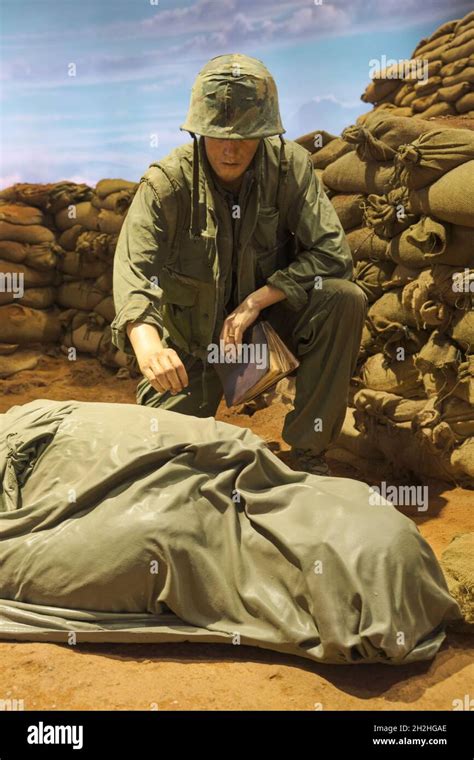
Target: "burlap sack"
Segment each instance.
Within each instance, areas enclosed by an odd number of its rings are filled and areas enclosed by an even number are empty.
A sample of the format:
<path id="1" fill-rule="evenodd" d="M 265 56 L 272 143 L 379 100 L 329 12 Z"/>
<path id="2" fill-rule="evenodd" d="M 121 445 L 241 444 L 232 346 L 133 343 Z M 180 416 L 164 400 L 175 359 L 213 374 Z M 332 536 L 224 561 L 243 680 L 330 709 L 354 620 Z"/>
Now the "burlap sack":
<path id="1" fill-rule="evenodd" d="M 442 84 L 442 78 L 438 75 L 434 75 L 426 80 L 421 80 L 414 83 L 413 87 L 417 98 L 422 98 L 429 94 L 438 90 Z M 412 142 L 412 140 L 408 140 L 405 142 Z"/>
<path id="2" fill-rule="evenodd" d="M 363 411 L 383 423 L 391 422 L 397 424 L 409 423 L 415 414 L 419 411 L 423 409 L 426 403 L 426 399 L 412 399 L 404 398 L 399 395 L 385 391 L 380 391 L 366 388 L 357 392 L 354 397 L 355 411 L 354 417 L 358 428 L 357 421 L 359 417 L 358 412 Z"/>
<path id="3" fill-rule="evenodd" d="M 452 266 L 468 266 L 472 259 L 473 228 L 459 225 L 447 225 L 428 216 L 424 216 L 407 230 L 390 240 L 387 247 L 387 255 L 396 262 L 404 264 L 412 268 L 423 268 L 428 265 L 432 266 L 439 263 L 448 264 Z"/>
<path id="4" fill-rule="evenodd" d="M 433 282 L 432 291 L 439 299 L 457 309 L 464 310 L 469 309 L 473 303 L 474 285 L 474 269 L 456 267 L 445 265 L 433 265 L 431 269 L 433 277 Z"/>
<path id="5" fill-rule="evenodd" d="M 59 248 L 55 243 L 48 243 L 32 245 L 13 241 L 0 241 L 0 258 L 7 261 L 18 263 L 22 263 L 34 269 L 41 271 L 56 268 Z"/>
<path id="6" fill-rule="evenodd" d="M 54 233 L 46 227 L 35 225 L 26 225 L 14 224 L 4 221 L 0 221 L 0 240 L 17 242 L 22 243 L 34 244 L 55 241 Z"/>
<path id="7" fill-rule="evenodd" d="M 456 84 L 448 85 L 440 88 L 438 91 L 439 98 L 444 101 L 451 102 L 455 102 L 459 99 L 464 95 L 470 91 L 470 82 L 464 81 Z"/>
<path id="8" fill-rule="evenodd" d="M 386 290 L 403 287 L 414 280 L 419 276 L 420 270 L 418 269 L 408 267 L 402 264 L 396 264 L 395 268 L 392 273 L 391 277 L 383 283 L 383 289 Z"/>
<path id="9" fill-rule="evenodd" d="M 39 184 L 31 183 L 17 183 L 1 191 L 0 192 L 0 199 L 12 202 L 19 202 L 56 213 L 61 208 L 69 204 L 87 200 L 92 196 L 92 189 L 84 184 L 78 184 L 66 181 L 62 181 L 57 183 Z"/>
<path id="10" fill-rule="evenodd" d="M 113 284 L 113 269 L 108 268 L 96 279 L 95 283 L 95 287 L 101 291 L 106 294 L 112 294 Z"/>
<path id="11" fill-rule="evenodd" d="M 474 66 L 468 66 L 468 67 L 450 76 L 444 76 L 442 81 L 444 87 L 450 87 L 457 84 L 462 83 L 466 83 L 474 84 Z"/>
<path id="12" fill-rule="evenodd" d="M 104 298 L 94 307 L 94 311 L 104 318 L 107 323 L 111 324 L 114 319 L 116 314 L 114 305 L 113 296 L 109 295 Z"/>
<path id="13" fill-rule="evenodd" d="M 388 361 L 381 352 L 367 358 L 360 371 L 360 376 L 365 387 L 373 390 L 396 394 L 405 398 L 418 398 L 423 396 L 423 389 L 422 376 L 415 364 L 413 356 L 409 356 L 402 361 Z"/>
<path id="14" fill-rule="evenodd" d="M 411 106 L 412 109 L 415 114 L 420 114 L 426 111 L 431 107 L 438 103 L 439 101 L 437 90 L 432 93 L 418 96 L 412 101 Z"/>
<path id="15" fill-rule="evenodd" d="M 361 96 L 361 100 L 368 103 L 378 103 L 386 97 L 393 94 L 397 90 L 401 83 L 401 81 L 396 79 L 375 79 L 367 86 L 364 92 Z"/>
<path id="16" fill-rule="evenodd" d="M 371 443 L 367 435 L 357 430 L 354 423 L 354 409 L 348 407 L 346 411 L 345 419 L 340 433 L 336 440 L 331 445 L 330 450 L 337 448 L 342 448 L 347 450 L 357 457 L 375 460 L 382 460 L 383 456 L 379 450 Z"/>
<path id="17" fill-rule="evenodd" d="M 422 112 L 422 117 L 426 119 L 433 117 L 442 116 L 454 115 L 456 112 L 455 107 L 451 104 L 444 101 L 438 101 Z"/>
<path id="18" fill-rule="evenodd" d="M 361 204 L 364 199 L 363 194 L 336 194 L 331 197 L 331 202 L 333 205 L 344 230 L 349 230 L 360 225 L 363 217 L 363 209 Z"/>
<path id="19" fill-rule="evenodd" d="M 472 39 L 461 45 L 453 45 L 449 44 L 445 49 L 441 51 L 441 59 L 444 63 L 448 63 L 464 57 L 469 57 L 474 55 L 474 34 Z"/>
<path id="20" fill-rule="evenodd" d="M 103 198 L 110 194 L 121 191 L 132 191 L 136 190 L 138 183 L 133 182 L 121 179 L 102 179 L 96 184 L 95 193 L 101 198 Z"/>
<path id="21" fill-rule="evenodd" d="M 99 354 L 100 346 L 104 336 L 103 330 L 90 327 L 86 322 L 82 325 L 74 329 L 68 329 L 63 338 L 62 345 L 68 347 L 75 347 L 78 351 L 95 355 Z"/>
<path id="22" fill-rule="evenodd" d="M 0 275 L 6 275 L 6 277 L 1 277 L 1 281 L 11 282 L 14 275 L 21 276 L 21 280 L 24 288 L 30 287 L 50 285 L 58 281 L 57 275 L 55 271 L 50 269 L 42 271 L 33 269 L 21 263 L 16 263 L 4 260 L 0 260 Z"/>
<path id="23" fill-rule="evenodd" d="M 465 440 L 458 446 L 454 448 L 451 454 L 451 464 L 454 470 L 460 485 L 469 488 L 474 488 L 474 437 Z"/>
<path id="24" fill-rule="evenodd" d="M 65 207 L 55 215 L 55 223 L 58 229 L 62 231 L 72 228 L 74 225 L 79 224 L 87 230 L 99 230 L 99 211 L 88 201 L 75 204 Z"/>
<path id="25" fill-rule="evenodd" d="M 464 351 L 468 354 L 474 353 L 474 311 L 470 310 L 463 311 L 457 313 L 451 324 L 450 333 L 454 341 L 459 344 Z"/>
<path id="26" fill-rule="evenodd" d="M 466 361 L 460 363 L 457 368 L 457 375 L 455 384 L 452 390 L 452 394 L 461 399 L 474 406 L 474 354 L 470 354 L 466 357 Z"/>
<path id="27" fill-rule="evenodd" d="M 360 159 L 366 161 L 389 161 L 393 159 L 400 145 L 413 141 L 422 134 L 430 130 L 430 126 L 423 119 L 393 117 L 390 112 L 381 111 L 376 118 L 368 119 L 364 126 L 353 125 L 343 130 L 342 135 L 349 144 L 356 146 L 355 150 Z"/>
<path id="28" fill-rule="evenodd" d="M 65 250 L 70 251 L 74 251 L 79 237 L 84 231 L 84 227 L 80 224 L 74 224 L 73 226 L 66 230 L 61 233 L 58 239 L 58 244 Z"/>
<path id="29" fill-rule="evenodd" d="M 124 215 L 103 209 L 99 212 L 98 223 L 98 227 L 101 232 L 111 234 L 119 233 L 124 221 Z"/>
<path id="30" fill-rule="evenodd" d="M 59 313 L 58 309 L 36 310 L 17 303 L 0 307 L 0 341 L 4 343 L 16 343 L 22 345 L 40 342 L 56 342 L 59 338 L 61 330 L 58 317 Z"/>
<path id="31" fill-rule="evenodd" d="M 459 225 L 474 227 L 474 161 L 469 161 L 447 173 L 429 187 L 416 191 L 410 191 L 410 208 L 415 213 L 424 214 Z"/>
<path id="32" fill-rule="evenodd" d="M 383 295 L 385 288 L 385 284 L 391 277 L 396 264 L 390 261 L 358 261 L 354 269 L 354 279 L 367 296 L 369 303 L 373 302 Z"/>
<path id="33" fill-rule="evenodd" d="M 464 628 L 456 624 L 456 629 L 472 632 L 474 625 L 474 532 L 461 534 L 456 534 L 441 556 L 440 563 L 451 595 L 459 605 L 464 619 Z M 474 479 L 474 440 L 470 447 L 472 451 L 472 463 L 470 474 Z M 453 452 L 452 460 L 456 468 L 459 463 Z"/>
<path id="34" fill-rule="evenodd" d="M 350 145 L 343 139 L 338 137 L 325 145 L 311 156 L 313 166 L 318 169 L 324 169 L 339 158 L 353 150 L 352 146 Z"/>
<path id="35" fill-rule="evenodd" d="M 394 177 L 394 168 L 392 162 L 364 162 L 357 155 L 355 151 L 351 151 L 338 159 L 324 170 L 323 178 L 325 183 L 332 189 L 341 193 L 371 193 L 382 194 L 389 191 Z"/>
<path id="36" fill-rule="evenodd" d="M 44 225 L 43 215 L 40 209 L 22 204 L 0 203 L 0 221 L 6 221 L 14 224 L 29 225 Z"/>
<path id="37" fill-rule="evenodd" d="M 98 277 L 106 270 L 108 263 L 102 259 L 98 259 L 92 253 L 84 253 L 77 251 L 65 251 L 63 256 L 58 260 L 58 269 L 63 272 L 79 279 L 93 279 Z"/>
<path id="38" fill-rule="evenodd" d="M 23 297 L 15 297 L 14 293 L 0 291 L 0 305 L 3 305 L 11 303 L 19 303 L 25 306 L 35 309 L 46 309 L 53 305 L 55 301 L 55 288 L 51 286 L 46 286 L 42 287 L 25 289 Z"/>
<path id="39" fill-rule="evenodd" d="M 422 328 L 428 326 L 435 326 L 443 330 L 447 328 L 451 321 L 453 316 L 453 310 L 449 305 L 437 299 L 433 288 L 434 282 L 431 270 L 423 270 L 417 279 L 409 283 L 403 288 L 401 300 L 406 312 L 410 314 L 417 327 Z"/>
<path id="40" fill-rule="evenodd" d="M 457 113 L 463 114 L 474 110 L 474 92 L 468 92 L 464 94 L 456 101 L 455 106 Z"/>
<path id="41" fill-rule="evenodd" d="M 417 221 L 419 217 L 409 212 L 409 205 L 408 192 L 406 188 L 402 187 L 393 190 L 386 194 L 380 195 L 370 194 L 364 204 L 364 212 L 363 217 L 365 226 L 373 229 L 378 236 L 388 240 L 399 234 Z"/>
<path id="42" fill-rule="evenodd" d="M 41 357 L 41 352 L 36 350 L 20 349 L 11 354 L 3 356 L 0 352 L 0 378 L 5 378 L 15 374 L 23 370 L 33 369 L 37 366 L 38 362 Z"/>
<path id="43" fill-rule="evenodd" d="M 118 237 L 118 235 L 111 235 L 103 232 L 87 231 L 83 231 L 79 236 L 76 243 L 76 251 L 80 254 L 92 254 L 96 257 L 111 263 L 113 259 Z"/>
<path id="44" fill-rule="evenodd" d="M 421 375 L 424 389 L 427 397 L 443 396 L 452 392 L 459 383 L 458 370 L 460 358 L 460 351 L 447 336 L 442 334 L 439 330 L 434 330 L 430 335 L 427 342 L 414 357 L 414 363 Z"/>
<path id="45" fill-rule="evenodd" d="M 388 360 L 399 359 L 409 354 L 417 353 L 428 338 L 429 334 L 427 330 L 417 328 L 414 317 L 402 307 L 400 291 L 394 290 L 386 293 L 369 308 L 366 322 L 373 338 L 373 343 L 377 348 Z"/>
<path id="46" fill-rule="evenodd" d="M 470 58 L 468 56 L 446 64 L 443 64 L 440 73 L 443 78 L 449 76 L 451 76 L 463 71 L 468 67 L 470 62 Z"/>
<path id="47" fill-rule="evenodd" d="M 346 235 L 346 238 L 350 247 L 353 259 L 355 262 L 363 260 L 387 260 L 390 258 L 387 252 L 387 241 L 377 236 L 374 231 L 367 227 L 363 227 L 349 231 Z"/>
<path id="48" fill-rule="evenodd" d="M 462 164 L 474 160 L 474 134 L 470 130 L 454 129 L 436 129 L 421 135 L 412 143 L 400 147 L 394 159 L 396 179 L 399 183 L 411 189 L 419 189 L 431 184 L 448 172 Z"/>
<path id="49" fill-rule="evenodd" d="M 102 300 L 104 296 L 103 292 L 96 287 L 94 280 L 75 281 L 65 282 L 57 288 L 56 300 L 58 304 L 65 308 L 71 308 L 92 311 L 97 304 Z"/>
<path id="50" fill-rule="evenodd" d="M 311 132 L 301 136 L 295 139 L 296 142 L 304 147 L 311 154 L 319 150 L 333 140 L 336 139 L 336 136 L 324 130 L 315 130 Z"/>
<path id="51" fill-rule="evenodd" d="M 100 210 L 104 209 L 115 213 L 124 214 L 130 205 L 136 191 L 128 190 L 122 190 L 108 195 L 102 198 L 96 195 L 94 195 L 91 200 L 92 205 Z"/>
<path id="52" fill-rule="evenodd" d="M 427 53 L 432 52 L 437 52 L 441 46 L 446 45 L 452 41 L 455 35 L 453 31 L 451 31 L 432 39 L 431 38 L 423 44 L 419 44 L 415 50 L 417 58 L 423 58 Z"/>

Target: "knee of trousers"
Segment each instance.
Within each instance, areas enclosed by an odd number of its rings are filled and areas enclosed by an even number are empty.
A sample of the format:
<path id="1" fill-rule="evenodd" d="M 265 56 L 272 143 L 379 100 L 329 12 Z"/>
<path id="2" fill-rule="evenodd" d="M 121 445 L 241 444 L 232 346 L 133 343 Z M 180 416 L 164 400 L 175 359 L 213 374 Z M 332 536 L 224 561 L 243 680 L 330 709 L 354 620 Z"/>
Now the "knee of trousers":
<path id="1" fill-rule="evenodd" d="M 344 279 L 331 278 L 323 281 L 323 286 L 322 290 L 326 290 L 327 295 L 331 298 L 333 308 L 345 310 L 347 309 L 355 313 L 360 313 L 364 318 L 367 313 L 369 305 L 367 296 L 357 283 Z M 321 300 L 319 295 L 321 291 L 312 290 L 311 304 L 317 311 L 321 305 Z"/>

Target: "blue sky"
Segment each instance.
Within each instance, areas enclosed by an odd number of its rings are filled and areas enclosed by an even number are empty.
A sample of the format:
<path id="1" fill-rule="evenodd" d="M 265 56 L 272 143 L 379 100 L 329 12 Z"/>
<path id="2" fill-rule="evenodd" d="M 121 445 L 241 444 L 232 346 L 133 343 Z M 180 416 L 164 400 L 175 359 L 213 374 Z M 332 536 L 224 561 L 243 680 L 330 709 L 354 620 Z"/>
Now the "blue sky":
<path id="1" fill-rule="evenodd" d="M 337 134 L 370 107 L 359 99 L 369 80 L 369 59 L 382 57 L 408 58 L 421 38 L 429 36 L 443 21 L 462 17 L 472 9 L 472 1 L 455 0 L 448 5 L 442 0 L 359 0 L 316 3 L 309 0 L 86 0 L 0 0 L 1 53 L 0 92 L 1 123 L 0 142 L 0 188 L 16 182 L 54 182 L 65 179 L 95 185 L 100 178 L 117 177 L 137 181 L 151 162 L 161 158 L 178 145 L 191 139 L 188 134 L 179 130 L 187 111 L 191 86 L 199 70 L 211 57 L 237 51 L 261 59 L 273 74 L 279 91 L 281 116 L 289 140 L 314 129 L 325 129 Z M 70 64 L 75 65 L 76 76 L 69 76 Z M 157 145 L 151 146 L 151 135 L 157 135 Z"/>

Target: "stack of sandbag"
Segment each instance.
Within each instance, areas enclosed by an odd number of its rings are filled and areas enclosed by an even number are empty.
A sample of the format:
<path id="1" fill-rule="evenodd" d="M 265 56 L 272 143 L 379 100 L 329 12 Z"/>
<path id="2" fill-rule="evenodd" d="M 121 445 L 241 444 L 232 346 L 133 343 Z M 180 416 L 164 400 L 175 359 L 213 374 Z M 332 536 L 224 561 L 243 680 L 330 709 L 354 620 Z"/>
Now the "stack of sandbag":
<path id="1" fill-rule="evenodd" d="M 110 326 L 115 314 L 112 293 L 113 258 L 120 228 L 137 187 L 136 183 L 118 179 L 106 179 L 99 182 L 94 190 L 86 185 L 66 182 L 38 185 L 19 183 L 0 192 L 0 286 L 0 375 L 4 377 L 32 363 L 31 345 L 36 344 L 59 344 L 62 351 L 72 358 L 80 351 L 96 355 L 105 365 L 126 367 L 136 374 L 137 368 L 135 360 L 117 350 L 112 344 Z M 17 282 L 25 284 L 23 294 L 13 287 Z M 37 358 L 41 352 L 37 350 L 34 354 Z"/>
<path id="2" fill-rule="evenodd" d="M 342 224 L 353 255 L 355 280 L 368 296 L 369 309 L 363 333 L 356 382 L 359 390 L 354 394 L 344 430 L 333 448 L 350 450 L 348 430 L 354 430 L 400 469 L 449 479 L 464 485 L 474 485 L 474 130 L 452 126 L 451 116 L 435 122 L 415 117 L 394 116 L 391 109 L 376 110 L 362 125 L 353 125 L 328 143 L 328 148 L 338 139 L 348 144 L 333 163 L 326 164 L 321 177 Z M 327 149 L 323 146 L 314 154 L 313 162 L 316 166 L 318 154 Z"/>
<path id="3" fill-rule="evenodd" d="M 474 11 L 461 19 L 447 22 L 439 27 L 431 36 L 420 41 L 408 60 L 392 61 L 381 69 L 382 62 L 372 71 L 372 80 L 361 97 L 364 102 L 371 103 L 378 108 L 390 106 L 395 109 L 393 113 L 400 116 L 421 115 L 425 117 L 462 114 L 474 117 Z"/>

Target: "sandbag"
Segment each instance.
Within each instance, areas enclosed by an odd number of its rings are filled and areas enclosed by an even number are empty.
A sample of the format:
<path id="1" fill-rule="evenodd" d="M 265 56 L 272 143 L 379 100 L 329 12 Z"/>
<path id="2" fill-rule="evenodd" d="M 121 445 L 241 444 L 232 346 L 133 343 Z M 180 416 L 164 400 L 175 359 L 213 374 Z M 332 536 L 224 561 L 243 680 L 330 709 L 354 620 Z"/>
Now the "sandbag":
<path id="1" fill-rule="evenodd" d="M 80 224 L 74 224 L 74 225 L 61 233 L 58 239 L 58 244 L 65 250 L 70 251 L 74 251 L 79 237 L 84 231 L 84 227 Z"/>
<path id="2" fill-rule="evenodd" d="M 388 280 L 384 281 L 382 285 L 384 290 L 402 287 L 414 280 L 418 277 L 420 270 L 414 268 L 408 267 L 403 264 L 396 264 L 391 276 L 390 276 Z"/>
<path id="3" fill-rule="evenodd" d="M 433 117 L 441 116 L 454 115 L 456 112 L 455 107 L 451 104 L 444 101 L 438 101 L 433 104 L 425 110 L 423 112 L 422 116 L 426 119 Z"/>
<path id="4" fill-rule="evenodd" d="M 457 368 L 457 374 L 456 381 L 452 389 L 452 394 L 461 399 L 474 406 L 474 354 L 468 354 L 466 360 L 460 363 Z"/>
<path id="5" fill-rule="evenodd" d="M 399 234 L 417 221 L 418 219 L 417 215 L 410 213 L 409 208 L 408 192 L 406 188 L 402 187 L 395 189 L 384 195 L 380 195 L 370 194 L 363 205 L 364 209 L 363 219 L 366 226 L 374 230 L 379 237 L 388 240 Z"/>
<path id="6" fill-rule="evenodd" d="M 54 243 L 27 244 L 13 241 L 0 241 L 0 258 L 11 262 L 22 263 L 34 269 L 42 271 L 56 268 L 58 257 L 58 253 L 62 250 Z"/>
<path id="7" fill-rule="evenodd" d="M 457 478 L 461 485 L 468 488 L 474 488 L 474 437 L 466 439 L 453 449 L 451 456 L 451 463 Z"/>
<path id="8" fill-rule="evenodd" d="M 464 619 L 464 623 L 468 626 L 474 626 L 474 532 L 455 535 L 441 556 L 440 563 L 451 595 L 459 605 Z M 474 478 L 474 440 L 471 445 L 473 456 L 471 474 Z"/>
<path id="9" fill-rule="evenodd" d="M 429 215 L 445 221 L 464 226 L 474 227 L 474 161 L 469 161 L 448 172 L 429 187 L 416 191 L 410 191 L 409 199 L 412 212 Z"/>
<path id="10" fill-rule="evenodd" d="M 41 271 L 33 269 L 24 264 L 16 262 L 16 263 L 0 259 L 0 281 L 10 282 L 15 280 L 15 276 L 21 278 L 24 288 L 38 286 L 51 285 L 57 282 L 57 273 L 53 270 L 47 270 Z"/>
<path id="11" fill-rule="evenodd" d="M 49 229 L 43 226 L 37 225 L 25 225 L 15 224 L 4 221 L 0 221 L 0 240 L 9 241 L 13 241 L 21 243 L 37 244 L 38 243 L 52 242 L 55 240 L 54 233 Z"/>
<path id="12" fill-rule="evenodd" d="M 40 209 L 20 203 L 13 204 L 5 203 L 0 203 L 0 221 L 6 221 L 14 224 L 29 225 L 44 225 L 43 214 Z"/>
<path id="13" fill-rule="evenodd" d="M 62 257 L 58 260 L 58 269 L 63 272 L 74 277 L 84 279 L 91 279 L 99 277 L 105 270 L 108 265 L 106 261 L 97 258 L 92 254 L 79 251 L 66 251 Z"/>
<path id="14" fill-rule="evenodd" d="M 301 136 L 295 139 L 296 142 L 304 147 L 311 154 L 325 146 L 336 138 L 336 136 L 324 130 L 316 130 Z"/>
<path id="15" fill-rule="evenodd" d="M 61 330 L 57 309 L 38 310 L 18 304 L 0 306 L 0 341 L 4 343 L 16 343 L 22 345 L 39 342 L 58 342 Z"/>
<path id="16" fill-rule="evenodd" d="M 0 291 L 0 305 L 4 305 L 10 303 L 18 303 L 36 309 L 46 309 L 53 305 L 55 301 L 55 292 L 56 294 L 55 287 L 45 286 L 36 288 L 32 287 L 25 289 L 22 297 L 16 297 L 12 292 L 4 292 Z"/>
<path id="17" fill-rule="evenodd" d="M 116 314 L 114 305 L 113 296 L 111 295 L 104 298 L 94 307 L 94 311 L 104 318 L 110 325 L 113 321 Z"/>
<path id="18" fill-rule="evenodd" d="M 354 261 L 367 260 L 387 260 L 390 258 L 387 252 L 387 241 L 376 235 L 374 231 L 367 227 L 363 227 L 349 231 L 346 236 L 352 255 Z"/>
<path id="19" fill-rule="evenodd" d="M 102 291 L 97 288 L 93 280 L 79 280 L 75 281 L 65 282 L 58 287 L 56 298 L 58 304 L 65 308 L 73 308 L 88 311 L 92 311 L 97 304 L 102 300 L 104 296 Z"/>
<path id="20" fill-rule="evenodd" d="M 457 113 L 463 114 L 474 110 L 474 92 L 469 92 L 464 94 L 456 101 L 455 106 Z"/>
<path id="21" fill-rule="evenodd" d="M 468 354 L 474 353 L 474 310 L 467 310 L 456 313 L 451 325 L 450 333 L 454 341 L 459 344 L 464 351 Z"/>
<path id="22" fill-rule="evenodd" d="M 413 268 L 422 268 L 439 264 L 448 264 L 452 266 L 468 266 L 472 261 L 472 246 L 474 242 L 474 231 L 473 227 L 458 225 L 447 225 L 428 216 L 423 216 L 419 221 L 403 232 L 388 242 L 387 249 L 387 254 L 392 260 Z"/>
<path id="23" fill-rule="evenodd" d="M 112 193 L 123 191 L 133 191 L 137 189 L 138 183 L 120 179 L 102 179 L 97 184 L 95 188 L 95 192 L 101 199 Z"/>
<path id="24" fill-rule="evenodd" d="M 382 194 L 392 189 L 391 184 L 394 178 L 394 168 L 392 162 L 364 162 L 357 155 L 355 151 L 350 151 L 328 166 L 323 172 L 324 183 L 334 190 L 343 193 L 371 193 Z"/>
<path id="25" fill-rule="evenodd" d="M 336 138 L 325 145 L 316 152 L 312 154 L 311 159 L 314 167 L 318 169 L 324 169 L 339 158 L 353 150 L 352 146 L 347 143 L 343 138 Z"/>
<path id="26" fill-rule="evenodd" d="M 71 205 L 59 211 L 55 216 L 55 223 L 60 232 L 73 227 L 74 225 L 79 224 L 88 230 L 99 231 L 99 211 L 92 205 L 90 201 L 86 201 Z"/>
<path id="27" fill-rule="evenodd" d="M 112 234 L 119 233 L 124 221 L 124 215 L 103 209 L 99 212 L 98 221 L 98 229 L 102 232 Z"/>
<path id="28" fill-rule="evenodd" d="M 414 357 L 410 355 L 402 361 L 388 361 L 382 353 L 377 353 L 367 359 L 359 372 L 365 388 L 394 394 L 408 398 L 418 398 L 423 396 L 422 375 L 415 364 Z"/>
<path id="29" fill-rule="evenodd" d="M 423 270 L 417 279 L 409 283 L 403 287 L 401 299 L 403 306 L 415 321 L 417 327 L 435 326 L 443 330 L 447 328 L 453 316 L 453 310 L 449 305 L 436 298 L 436 294 L 433 287 L 434 283 L 432 272 L 431 270 Z"/>
<path id="30" fill-rule="evenodd" d="M 340 194 L 331 196 L 331 202 L 335 209 L 344 230 L 349 230 L 360 225 L 363 215 L 362 201 L 365 197 L 361 194 Z"/>
<path id="31" fill-rule="evenodd" d="M 422 378 L 423 386 L 427 397 L 438 396 L 443 396 L 452 392 L 459 383 L 458 370 L 460 359 L 460 351 L 449 338 L 438 330 L 434 330 L 426 343 L 414 357 L 414 363 Z"/>
<path id="32" fill-rule="evenodd" d="M 400 359 L 399 353 L 402 348 L 405 354 L 417 353 L 428 337 L 428 331 L 416 327 L 416 321 L 412 313 L 403 306 L 401 298 L 402 289 L 395 289 L 386 293 L 373 304 L 369 308 L 366 321 L 374 340 L 374 343 L 387 359 Z"/>
<path id="33" fill-rule="evenodd" d="M 474 134 L 470 130 L 454 129 L 436 129 L 421 135 L 418 139 L 411 143 L 400 147 L 394 159 L 396 180 L 401 184 L 411 189 L 419 189 L 433 183 L 441 176 L 462 164 L 474 160 Z"/>
<path id="34" fill-rule="evenodd" d="M 383 461 L 383 456 L 379 450 L 371 443 L 367 435 L 357 430 L 354 423 L 354 409 L 348 406 L 342 428 L 338 436 L 328 449 L 330 454 L 334 459 L 334 449 L 342 448 L 350 452 L 355 456 L 360 458 Z"/>
<path id="35" fill-rule="evenodd" d="M 389 112 L 385 114 L 382 110 L 377 119 L 368 120 L 365 126 L 351 126 L 345 129 L 342 133 L 343 138 L 350 144 L 356 146 L 356 152 L 360 159 L 366 161 L 389 161 L 393 159 L 400 145 L 413 141 L 422 134 L 430 130 L 430 126 L 423 119 L 393 117 Z"/>

